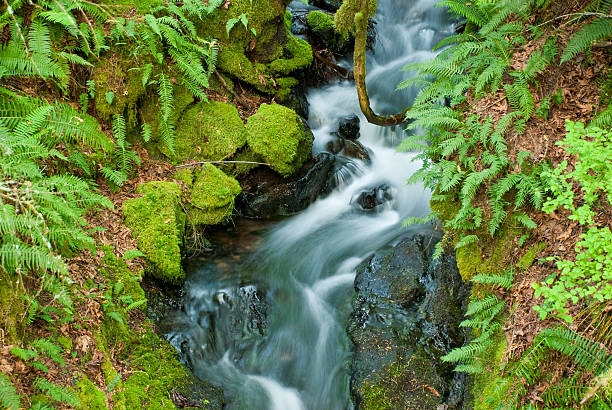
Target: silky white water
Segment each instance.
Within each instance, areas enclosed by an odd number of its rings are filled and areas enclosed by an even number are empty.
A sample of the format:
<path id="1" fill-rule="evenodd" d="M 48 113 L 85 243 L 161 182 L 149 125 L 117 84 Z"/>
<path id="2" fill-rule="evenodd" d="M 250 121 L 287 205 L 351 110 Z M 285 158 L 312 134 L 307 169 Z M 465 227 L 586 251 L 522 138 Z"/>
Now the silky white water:
<path id="1" fill-rule="evenodd" d="M 184 310 L 173 317 L 177 324 L 167 337 L 183 354 L 198 376 L 223 387 L 230 409 L 352 409 L 349 392 L 351 346 L 345 330 L 357 265 L 368 256 L 401 234 L 401 221 L 409 216 L 422 217 L 428 213 L 429 193 L 420 185 L 406 185 L 406 180 L 421 164 L 412 161 L 414 154 L 396 152 L 395 148 L 406 135 L 400 127 L 383 128 L 368 124 L 361 115 L 353 82 L 341 81 L 309 92 L 310 115 L 308 122 L 315 136 L 314 153 L 322 151 L 336 129 L 339 119 L 353 113 L 361 117 L 360 141 L 371 152 L 371 164 L 352 162 L 340 172 L 340 186 L 325 198 L 317 200 L 306 210 L 274 227 L 248 264 L 232 266 L 232 275 L 219 276 L 212 265 L 202 265 L 188 280 L 185 286 Z M 374 52 L 368 55 L 368 88 L 375 111 L 393 113 L 410 105 L 415 90 L 395 91 L 395 87 L 410 74 L 400 69 L 408 63 L 433 58 L 432 47 L 452 30 L 445 11 L 434 7 L 436 0 L 380 0 L 376 19 L 377 39 Z M 266 292 L 268 325 L 263 336 L 255 334 L 233 316 L 223 314 L 224 310 L 233 308 L 223 295 L 250 282 Z M 376 212 L 359 212 L 352 202 L 361 191 L 387 184 L 393 198 Z"/>

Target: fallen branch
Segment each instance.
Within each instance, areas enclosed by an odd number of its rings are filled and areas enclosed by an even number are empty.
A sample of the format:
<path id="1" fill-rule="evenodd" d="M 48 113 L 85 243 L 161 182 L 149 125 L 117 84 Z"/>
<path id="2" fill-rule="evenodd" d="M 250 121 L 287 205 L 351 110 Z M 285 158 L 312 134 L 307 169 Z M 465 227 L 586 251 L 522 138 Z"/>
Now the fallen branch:
<path id="1" fill-rule="evenodd" d="M 348 78 L 349 72 L 346 68 L 343 67 L 336 64 L 330 60 L 322 56 L 318 51 L 314 50 L 313 51 L 313 55 L 320 61 L 326 65 L 334 69 L 345 78 Z"/>

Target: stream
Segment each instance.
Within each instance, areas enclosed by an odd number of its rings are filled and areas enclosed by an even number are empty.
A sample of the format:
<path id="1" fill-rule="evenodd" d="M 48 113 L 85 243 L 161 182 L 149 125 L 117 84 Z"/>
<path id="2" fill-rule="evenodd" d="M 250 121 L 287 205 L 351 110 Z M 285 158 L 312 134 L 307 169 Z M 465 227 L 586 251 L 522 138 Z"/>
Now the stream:
<path id="1" fill-rule="evenodd" d="M 229 409 L 267 409 L 280 410 L 353 408 L 349 391 L 351 351 L 352 346 L 345 330 L 354 291 L 355 269 L 359 263 L 407 231 L 401 228 L 402 220 L 409 216 L 422 217 L 428 214 L 429 192 L 420 185 L 407 185 L 406 180 L 421 164 L 412 161 L 415 154 L 396 152 L 395 148 L 407 134 L 399 127 L 385 128 L 368 124 L 361 115 L 353 82 L 339 81 L 307 92 L 310 109 L 308 122 L 315 136 L 313 154 L 324 151 L 341 118 L 354 114 L 360 115 L 360 142 L 370 151 L 371 163 L 350 159 L 337 170 L 338 187 L 326 197 L 318 200 L 302 212 L 267 228 L 265 234 L 256 231 L 240 254 L 192 264 L 184 287 L 183 308 L 170 315 L 171 326 L 166 335 L 198 377 L 222 386 Z M 412 89 L 395 91 L 395 87 L 410 74 L 401 70 L 408 63 L 432 59 L 432 47 L 453 30 L 446 11 L 434 7 L 436 0 L 379 0 L 376 22 L 377 36 L 373 51 L 368 54 L 368 88 L 375 112 L 394 113 L 410 105 L 416 91 Z M 354 203 L 361 192 L 384 186 L 385 201 L 369 213 L 357 208 Z"/>

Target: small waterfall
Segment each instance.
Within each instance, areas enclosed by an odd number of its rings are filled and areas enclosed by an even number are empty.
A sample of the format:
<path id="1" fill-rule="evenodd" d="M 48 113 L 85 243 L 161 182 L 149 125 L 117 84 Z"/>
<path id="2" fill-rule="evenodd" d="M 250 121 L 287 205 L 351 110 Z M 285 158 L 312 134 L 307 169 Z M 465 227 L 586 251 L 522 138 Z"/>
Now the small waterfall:
<path id="1" fill-rule="evenodd" d="M 259 250 L 251 256 L 249 263 L 232 265 L 223 275 L 211 264 L 202 265 L 189 278 L 185 286 L 184 312 L 177 312 L 168 338 L 181 351 L 198 376 L 221 385 L 230 400 L 228 407 L 239 409 L 352 409 L 349 392 L 350 343 L 345 331 L 345 322 L 349 311 L 356 266 L 369 255 L 402 234 L 401 221 L 408 216 L 422 217 L 428 213 L 429 193 L 420 185 L 406 185 L 406 179 L 421 166 L 413 160 L 415 154 L 396 152 L 395 147 L 406 135 L 400 127 L 382 128 L 367 123 L 360 113 L 354 83 L 347 81 L 341 81 L 309 92 L 310 114 L 309 122 L 315 136 L 314 153 L 322 150 L 331 138 L 339 119 L 354 113 L 361 117 L 360 142 L 371 151 L 371 163 L 352 162 L 339 173 L 340 186 L 328 196 L 315 202 L 306 210 L 274 227 Z M 396 112 L 410 105 L 416 89 L 395 90 L 396 85 L 410 74 L 400 71 L 405 64 L 432 58 L 431 48 L 452 30 L 445 11 L 434 7 L 436 0 L 380 0 L 377 18 L 377 41 L 373 52 L 368 57 L 368 87 L 375 111 L 387 113 Z M 237 292 L 244 292 L 251 301 L 262 297 L 256 289 L 244 284 L 253 284 L 264 290 L 267 307 L 265 330 L 259 329 L 260 312 L 247 309 L 244 317 L 228 314 Z M 393 199 L 377 212 L 359 212 L 352 203 L 358 193 L 383 185 L 388 186 Z"/>

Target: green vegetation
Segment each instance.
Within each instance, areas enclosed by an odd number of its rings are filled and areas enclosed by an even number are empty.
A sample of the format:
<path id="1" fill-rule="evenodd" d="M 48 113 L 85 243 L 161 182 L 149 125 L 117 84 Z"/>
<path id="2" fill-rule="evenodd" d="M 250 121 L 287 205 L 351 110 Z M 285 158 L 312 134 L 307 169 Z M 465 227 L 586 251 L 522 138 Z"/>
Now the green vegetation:
<path id="1" fill-rule="evenodd" d="M 285 177 L 295 172 L 304 162 L 310 154 L 313 138 L 312 133 L 303 123 L 301 118 L 292 110 L 277 104 L 262 104 L 256 113 L 247 120 L 247 140 L 250 147 L 254 152 L 261 155 L 270 167 Z"/>
<path id="2" fill-rule="evenodd" d="M 245 145 L 247 139 L 245 127 L 236 108 L 232 105 L 224 102 L 211 101 L 207 103 L 199 103 L 192 106 L 183 113 L 177 127 L 177 134 L 175 155 L 170 157 L 181 164 L 189 160 L 200 161 L 217 161 L 226 159 Z"/>
<path id="3" fill-rule="evenodd" d="M 563 161 L 554 169 L 544 174 L 543 178 L 550 188 L 552 195 L 544 204 L 543 211 L 550 213 L 561 207 L 571 211 L 569 219 L 577 221 L 587 229 L 576 244 L 577 255 L 575 261 L 554 257 L 559 273 L 554 273 L 545 282 L 532 284 L 536 290 L 535 297 L 544 297 L 544 304 L 535 307 L 543 320 L 550 313 L 556 313 L 570 323 L 573 319 L 568 313 L 568 302 L 575 304 L 585 299 L 593 299 L 599 302 L 606 302 L 612 299 L 612 233 L 605 222 L 597 224 L 595 221 L 600 201 L 606 201 L 608 205 L 612 205 L 612 188 L 609 183 L 612 179 L 612 132 L 593 127 L 585 129 L 584 124 L 567 121 L 566 125 L 567 135 L 558 145 L 564 146 L 566 151 L 577 156 L 573 171 L 567 171 L 567 161 Z M 571 180 L 580 187 L 580 206 L 573 190 Z"/>
<path id="4" fill-rule="evenodd" d="M 576 307 L 599 310 L 611 298 L 610 261 L 612 237 L 605 216 L 610 204 L 609 182 L 612 177 L 609 132 L 604 130 L 612 124 L 605 99 L 589 127 L 568 121 L 566 138 L 559 143 L 576 162 L 564 161 L 554 168 L 525 151 L 516 150 L 518 140 L 540 121 L 547 121 L 555 107 L 563 107 L 563 90 L 542 87 L 541 80 L 552 67 L 590 49 L 594 41 L 610 38 L 610 2 L 597 0 L 572 16 L 575 21 L 592 17 L 563 47 L 554 31 L 545 31 L 542 26 L 563 17 L 550 16 L 549 1 L 477 1 L 447 0 L 438 3 L 468 20 L 465 32 L 445 39 L 436 48 L 442 50 L 433 61 L 408 65 L 405 70 L 418 72 L 418 76 L 402 83 L 400 87 L 419 87 L 420 91 L 405 118 L 412 120 L 409 130 L 426 130 L 405 140 L 401 149 L 422 151 L 423 168 L 414 175 L 411 182 L 421 180 L 434 191 L 431 216 L 421 220 L 411 219 L 405 223 L 422 222 L 437 218 L 443 222 L 446 232 L 445 245 L 454 245 L 461 276 L 475 283 L 463 326 L 472 329 L 472 339 L 462 347 L 453 350 L 442 359 L 458 363 L 455 370 L 473 373 L 474 408 L 520 407 L 537 383 L 547 379 L 548 387 L 540 396 L 548 408 L 592 405 L 593 409 L 610 407 L 610 396 L 599 380 L 607 381 L 610 366 L 608 322 L 592 320 L 590 333 L 557 327 L 542 329 L 523 357 L 505 357 L 506 339 L 503 328 L 514 320 L 516 305 L 506 307 L 507 300 L 516 300 L 513 278 L 529 271 L 539 253 L 545 251 L 546 243 L 540 242 L 523 247 L 538 226 L 532 216 L 568 210 L 570 218 L 584 227 L 575 246 L 576 257 L 569 260 L 561 256 L 551 256 L 557 267 L 543 283 L 533 283 L 535 298 L 542 297 L 540 305 L 534 307 L 542 319 L 552 315 L 571 322 L 576 320 Z M 574 361 L 578 369 L 555 379 L 548 367 L 554 351 Z M 521 64 L 517 64 L 512 55 L 527 44 L 533 49 Z M 497 114 L 487 108 L 500 101 L 507 102 L 508 108 Z M 544 16 L 544 23 L 532 18 Z M 435 251 L 439 255 L 445 250 L 441 247 Z"/>
<path id="5" fill-rule="evenodd" d="M 181 189 L 179 185 L 172 182 L 154 181 L 137 186 L 136 193 L 143 194 L 143 196 L 125 201 L 123 205 L 123 213 L 126 225 L 132 230 L 133 234 L 138 240 L 138 247 L 146 256 L 150 264 L 150 271 L 152 275 L 161 280 L 177 284 L 184 280 L 184 272 L 181 266 L 181 248 L 185 226 L 185 215 L 180 205 Z"/>

